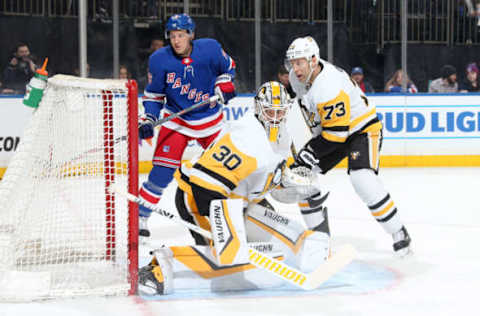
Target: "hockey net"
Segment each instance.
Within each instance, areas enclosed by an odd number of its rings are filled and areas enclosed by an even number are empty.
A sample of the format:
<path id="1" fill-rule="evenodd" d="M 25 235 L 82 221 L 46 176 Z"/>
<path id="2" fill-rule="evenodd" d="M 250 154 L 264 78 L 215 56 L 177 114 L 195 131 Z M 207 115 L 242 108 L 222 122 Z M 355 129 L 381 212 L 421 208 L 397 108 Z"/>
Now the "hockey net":
<path id="1" fill-rule="evenodd" d="M 138 239 L 138 210 L 133 203 L 117 198 L 106 189 L 114 182 L 133 194 L 137 194 L 138 178 L 137 88 L 135 81 L 86 79 L 62 75 L 56 75 L 50 79 L 39 107 L 33 115 L 15 155 L 10 162 L 0 186 L 0 301 L 18 301 L 86 295 L 126 295 L 135 291 L 138 265 L 137 249 Z"/>

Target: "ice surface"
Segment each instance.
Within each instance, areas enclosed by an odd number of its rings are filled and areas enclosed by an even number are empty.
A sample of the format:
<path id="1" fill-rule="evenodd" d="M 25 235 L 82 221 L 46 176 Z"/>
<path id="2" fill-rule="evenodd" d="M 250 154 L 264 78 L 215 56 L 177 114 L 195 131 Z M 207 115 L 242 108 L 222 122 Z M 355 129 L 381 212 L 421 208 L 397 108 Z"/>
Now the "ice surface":
<path id="1" fill-rule="evenodd" d="M 328 201 L 331 228 L 334 246 L 346 243 L 352 243 L 359 252 L 359 258 L 322 288 L 311 292 L 266 291 L 225 293 L 220 295 L 182 294 L 167 300 L 145 300 L 139 297 L 87 298 L 24 304 L 0 304 L 0 316 L 26 315 L 31 316 L 81 315 L 98 316 L 112 315 L 147 316 L 170 315 L 297 315 L 367 315 L 371 316 L 418 315 L 479 315 L 477 302 L 480 283 L 480 254 L 478 243 L 480 232 L 480 206 L 478 202 L 480 193 L 480 168 L 383 168 L 380 175 L 394 200 L 412 238 L 415 255 L 404 260 L 394 257 L 391 247 L 391 239 L 374 220 L 355 194 L 344 169 L 336 169 L 324 178 L 325 189 L 331 191 Z M 157 216 L 151 219 L 154 243 L 184 244 L 192 241 L 184 228 L 171 224 Z M 161 205 L 172 210 L 174 188 L 169 188 Z M 295 207 L 283 207 L 281 211 L 290 216 L 297 216 Z"/>

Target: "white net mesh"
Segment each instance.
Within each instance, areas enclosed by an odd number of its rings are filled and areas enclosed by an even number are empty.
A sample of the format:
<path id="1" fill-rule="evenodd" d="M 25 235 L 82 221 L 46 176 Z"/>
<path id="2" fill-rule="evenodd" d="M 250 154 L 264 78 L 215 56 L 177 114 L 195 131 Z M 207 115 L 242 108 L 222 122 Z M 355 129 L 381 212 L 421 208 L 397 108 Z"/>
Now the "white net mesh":
<path id="1" fill-rule="evenodd" d="M 129 157 L 127 136 L 128 126 L 128 92 L 126 81 L 85 79 L 60 75 L 50 78 L 40 106 L 34 114 L 15 155 L 11 161 L 0 185 L 0 300 L 25 300 L 84 295 L 115 295 L 129 293 L 129 254 L 128 250 L 129 206 L 125 199 L 116 198 L 105 189 L 112 182 L 123 185 L 128 191 L 129 175 L 128 161 Z"/>

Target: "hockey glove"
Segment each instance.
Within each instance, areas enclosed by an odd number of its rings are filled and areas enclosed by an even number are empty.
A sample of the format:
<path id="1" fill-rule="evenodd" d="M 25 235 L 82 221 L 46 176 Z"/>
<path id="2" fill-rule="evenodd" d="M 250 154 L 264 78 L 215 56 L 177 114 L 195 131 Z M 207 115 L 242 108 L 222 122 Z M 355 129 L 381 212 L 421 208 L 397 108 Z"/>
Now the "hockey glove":
<path id="1" fill-rule="evenodd" d="M 290 166 L 290 169 L 294 169 L 300 167 L 305 167 L 311 170 L 312 169 L 320 163 L 320 160 L 316 158 L 316 156 L 310 146 L 307 145 L 299 151 L 294 163 Z"/>
<path id="2" fill-rule="evenodd" d="M 227 74 L 222 74 L 216 78 L 215 87 L 215 95 L 219 96 L 219 101 L 223 104 L 228 104 L 229 101 L 236 96 L 234 84 L 233 84 L 231 75 Z"/>
<path id="3" fill-rule="evenodd" d="M 154 124 L 157 120 L 157 119 L 154 115 L 147 113 L 142 115 L 141 115 L 139 119 L 139 131 L 138 131 L 140 140 L 141 139 L 148 139 L 153 137 L 154 133 Z"/>

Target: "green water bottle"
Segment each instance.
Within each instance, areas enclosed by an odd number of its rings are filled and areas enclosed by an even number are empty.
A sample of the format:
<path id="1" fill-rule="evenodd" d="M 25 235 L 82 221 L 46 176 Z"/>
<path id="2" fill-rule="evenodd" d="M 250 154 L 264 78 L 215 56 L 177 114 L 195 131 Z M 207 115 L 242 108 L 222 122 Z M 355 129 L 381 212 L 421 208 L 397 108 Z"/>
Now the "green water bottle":
<path id="1" fill-rule="evenodd" d="M 23 101 L 24 104 L 33 108 L 37 108 L 42 98 L 45 89 L 47 85 L 48 76 L 48 72 L 46 70 L 46 66 L 49 58 L 46 58 L 43 65 L 41 69 L 37 70 L 26 87 L 26 92 Z"/>

